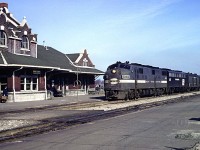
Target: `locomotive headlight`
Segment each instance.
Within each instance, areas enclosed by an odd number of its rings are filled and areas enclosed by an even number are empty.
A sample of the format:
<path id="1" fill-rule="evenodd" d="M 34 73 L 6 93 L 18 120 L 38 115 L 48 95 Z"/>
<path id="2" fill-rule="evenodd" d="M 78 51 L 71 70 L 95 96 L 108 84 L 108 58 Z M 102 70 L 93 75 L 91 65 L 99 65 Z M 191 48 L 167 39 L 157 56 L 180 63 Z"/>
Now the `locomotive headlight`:
<path id="1" fill-rule="evenodd" d="M 114 68 L 111 72 L 114 74 L 117 72 Z"/>

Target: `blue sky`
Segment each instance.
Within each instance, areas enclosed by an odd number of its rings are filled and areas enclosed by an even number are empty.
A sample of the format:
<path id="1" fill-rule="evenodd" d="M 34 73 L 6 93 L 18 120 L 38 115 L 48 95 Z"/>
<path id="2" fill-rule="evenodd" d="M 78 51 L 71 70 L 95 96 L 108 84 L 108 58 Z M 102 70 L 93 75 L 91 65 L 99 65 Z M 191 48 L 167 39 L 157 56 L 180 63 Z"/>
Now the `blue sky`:
<path id="1" fill-rule="evenodd" d="M 53 0 L 36 0 L 32 1 L 24 0 L 5 0 L 8 4 L 9 10 L 20 23 L 25 15 L 26 16 L 29 27 L 32 28 L 32 32 L 38 34 L 38 44 L 43 44 L 44 39 L 46 44 L 64 53 L 72 53 L 83 52 L 84 48 L 88 50 L 89 56 L 96 67 L 98 69 L 105 71 L 107 66 L 118 61 L 126 61 L 167 68 L 200 74 L 200 14 L 199 10 L 200 6 L 200 0 L 61 0 L 57 1 Z"/>

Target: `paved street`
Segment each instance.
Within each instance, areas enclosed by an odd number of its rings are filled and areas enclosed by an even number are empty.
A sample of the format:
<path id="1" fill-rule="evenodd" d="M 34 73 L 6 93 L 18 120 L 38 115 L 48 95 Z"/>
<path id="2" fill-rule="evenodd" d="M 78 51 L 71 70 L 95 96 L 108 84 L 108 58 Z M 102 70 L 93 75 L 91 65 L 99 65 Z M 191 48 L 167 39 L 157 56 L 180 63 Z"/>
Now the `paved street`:
<path id="1" fill-rule="evenodd" d="M 24 138 L 11 143 L 5 143 L 0 145 L 1 150 L 9 150 L 13 149 L 28 150 L 44 150 L 48 149 L 55 150 L 62 150 L 64 149 L 75 150 L 79 149 L 84 150 L 120 150 L 124 149 L 131 150 L 136 150 L 163 149 L 170 150 L 168 149 L 181 150 L 192 147 L 200 140 L 200 123 L 199 119 L 200 115 L 199 113 L 200 107 L 200 97 L 192 98 L 189 101 L 161 106 L 152 108 L 145 110 L 127 114 L 111 118 L 88 123 L 71 127 L 64 130 L 52 132 L 40 135 Z"/>

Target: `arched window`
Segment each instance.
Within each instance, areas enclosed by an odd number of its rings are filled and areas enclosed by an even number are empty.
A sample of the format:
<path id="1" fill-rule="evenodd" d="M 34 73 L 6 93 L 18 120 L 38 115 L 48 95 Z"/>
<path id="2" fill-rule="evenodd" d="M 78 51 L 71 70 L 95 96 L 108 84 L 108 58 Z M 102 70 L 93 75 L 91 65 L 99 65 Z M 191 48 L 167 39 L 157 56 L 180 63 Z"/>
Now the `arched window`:
<path id="1" fill-rule="evenodd" d="M 21 48 L 25 49 L 29 49 L 29 41 L 27 37 L 28 36 L 22 36 Z"/>
<path id="2" fill-rule="evenodd" d="M 83 60 L 83 66 L 88 66 L 88 61 L 85 57 Z"/>
<path id="3" fill-rule="evenodd" d="M 7 37 L 5 32 L 1 30 L 0 33 L 0 46 L 6 46 L 7 44 Z"/>

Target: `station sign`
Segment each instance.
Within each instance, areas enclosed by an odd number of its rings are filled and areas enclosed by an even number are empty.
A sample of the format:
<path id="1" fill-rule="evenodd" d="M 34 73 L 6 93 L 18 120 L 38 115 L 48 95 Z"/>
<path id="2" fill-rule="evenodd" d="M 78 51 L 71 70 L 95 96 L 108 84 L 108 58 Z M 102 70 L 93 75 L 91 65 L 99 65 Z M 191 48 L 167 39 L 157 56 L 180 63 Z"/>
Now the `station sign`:
<path id="1" fill-rule="evenodd" d="M 36 74 L 37 75 L 41 74 L 41 71 L 37 70 L 33 70 L 33 74 Z"/>

